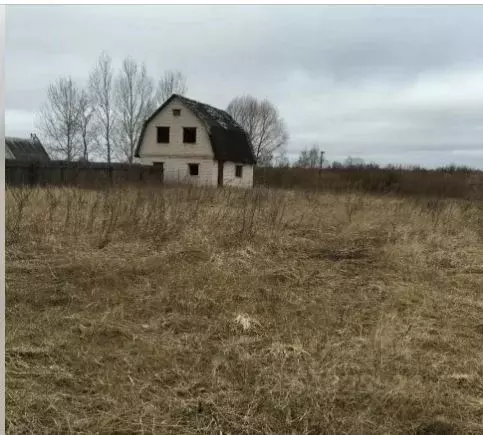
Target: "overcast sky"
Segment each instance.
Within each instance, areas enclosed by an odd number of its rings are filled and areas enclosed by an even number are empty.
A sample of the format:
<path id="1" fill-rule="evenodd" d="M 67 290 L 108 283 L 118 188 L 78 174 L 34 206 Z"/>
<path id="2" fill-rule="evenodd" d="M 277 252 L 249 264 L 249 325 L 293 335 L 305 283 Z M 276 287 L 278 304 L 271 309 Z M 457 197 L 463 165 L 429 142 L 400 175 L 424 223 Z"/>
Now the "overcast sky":
<path id="1" fill-rule="evenodd" d="M 319 142 L 329 160 L 342 160 L 349 155 L 384 164 L 418 164 L 430 167 L 454 163 L 483 168 L 483 7 L 479 6 L 118 6 L 52 6 L 7 6 L 6 23 L 5 99 L 6 135 L 25 136 L 36 130 L 35 121 L 39 107 L 45 99 L 48 83 L 60 76 L 70 75 L 81 84 L 85 84 L 90 70 L 103 49 L 110 53 L 116 68 L 128 54 L 146 63 L 150 75 L 157 79 L 165 69 L 180 69 L 188 78 L 188 96 L 224 109 L 233 96 L 248 93 L 260 98 L 267 98 L 277 106 L 286 122 L 291 136 L 288 152 L 292 159 L 305 147 Z"/>

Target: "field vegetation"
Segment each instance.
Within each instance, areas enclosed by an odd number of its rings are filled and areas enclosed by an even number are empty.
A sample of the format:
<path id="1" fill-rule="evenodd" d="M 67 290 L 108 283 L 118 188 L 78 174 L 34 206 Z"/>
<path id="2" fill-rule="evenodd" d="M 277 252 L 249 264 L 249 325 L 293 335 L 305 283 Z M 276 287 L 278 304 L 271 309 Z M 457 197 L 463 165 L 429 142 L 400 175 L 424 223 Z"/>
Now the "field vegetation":
<path id="1" fill-rule="evenodd" d="M 54 187 L 35 188 L 11 187 L 6 190 L 6 412 L 8 433 L 305 434 L 483 434 L 483 202 L 476 197 L 466 198 L 377 194 L 359 191 L 343 192 L 258 187 L 246 190 L 182 187 L 125 187 L 98 190 Z"/>

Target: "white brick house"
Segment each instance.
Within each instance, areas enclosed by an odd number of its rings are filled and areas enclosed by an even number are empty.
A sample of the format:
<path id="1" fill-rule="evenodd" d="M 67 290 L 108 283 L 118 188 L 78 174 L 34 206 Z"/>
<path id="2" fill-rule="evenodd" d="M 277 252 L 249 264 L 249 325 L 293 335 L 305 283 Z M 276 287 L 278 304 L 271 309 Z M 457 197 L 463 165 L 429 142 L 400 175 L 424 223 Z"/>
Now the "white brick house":
<path id="1" fill-rule="evenodd" d="M 136 150 L 135 156 L 140 163 L 148 165 L 158 165 L 163 172 L 163 177 L 166 182 L 188 182 L 200 185 L 253 187 L 253 168 L 256 163 L 251 144 L 244 130 L 224 111 L 196 101 L 174 94 L 147 119 L 142 129 Z"/>

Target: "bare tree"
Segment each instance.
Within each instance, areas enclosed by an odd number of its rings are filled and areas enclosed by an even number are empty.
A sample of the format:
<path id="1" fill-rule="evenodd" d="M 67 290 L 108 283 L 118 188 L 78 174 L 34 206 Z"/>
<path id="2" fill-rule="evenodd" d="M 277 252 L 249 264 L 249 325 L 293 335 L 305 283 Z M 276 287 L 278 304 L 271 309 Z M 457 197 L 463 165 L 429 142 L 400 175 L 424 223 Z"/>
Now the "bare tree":
<path id="1" fill-rule="evenodd" d="M 157 97 L 157 102 L 160 104 L 167 100 L 172 94 L 177 94 L 182 95 L 186 94 L 187 90 L 187 81 L 185 76 L 181 72 L 177 71 L 171 71 L 169 70 L 164 73 L 158 84 Z"/>
<path id="2" fill-rule="evenodd" d="M 339 169 L 343 167 L 343 164 L 341 162 L 337 161 L 333 161 L 331 165 L 331 168 L 335 169 Z"/>
<path id="3" fill-rule="evenodd" d="M 285 168 L 289 167 L 290 166 L 290 162 L 287 155 L 287 151 L 285 147 L 286 146 L 282 146 L 274 155 L 274 162 L 276 167 Z"/>
<path id="4" fill-rule="evenodd" d="M 154 96 L 154 88 L 152 80 L 148 77 L 145 65 L 138 65 L 132 58 L 127 57 L 124 61 L 119 75 L 116 82 L 116 107 L 119 121 L 118 130 L 119 141 L 124 155 L 131 164 L 134 159 L 134 155 L 136 144 L 145 120 L 153 110 Z"/>
<path id="5" fill-rule="evenodd" d="M 40 110 L 40 121 L 39 126 L 41 130 L 46 137 L 52 152 L 61 156 L 68 161 L 72 161 L 78 152 L 77 145 L 77 136 L 79 132 L 79 102 L 81 93 L 73 81 L 71 77 L 63 77 L 54 82 L 49 85 L 47 93 L 47 102 L 43 104 Z"/>
<path id="6" fill-rule="evenodd" d="M 323 165 L 325 161 L 324 158 L 325 152 L 320 150 L 319 145 L 315 144 L 309 149 L 306 149 L 301 152 L 295 166 L 307 168 L 317 168 L 322 169 Z"/>
<path id="7" fill-rule="evenodd" d="M 87 161 L 89 160 L 89 155 L 97 135 L 97 129 L 93 118 L 94 114 L 94 108 L 90 94 L 84 89 L 80 92 L 79 105 L 79 131 L 81 146 L 81 156 L 82 160 Z"/>
<path id="8" fill-rule="evenodd" d="M 251 141 L 257 162 L 261 165 L 269 164 L 273 158 L 274 152 L 285 145 L 288 141 L 289 135 L 284 121 L 281 117 L 276 107 L 266 99 L 261 101 L 249 95 L 234 98 L 229 104 L 226 111 L 233 117 L 235 121 L 243 127 Z"/>
<path id="9" fill-rule="evenodd" d="M 363 159 L 349 156 L 345 159 L 344 164 L 344 166 L 349 167 L 359 166 L 363 166 L 365 163 Z"/>
<path id="10" fill-rule="evenodd" d="M 102 52 L 89 78 L 89 84 L 90 92 L 94 107 L 94 111 L 96 118 L 100 125 L 102 135 L 107 156 L 107 162 L 111 163 L 113 151 L 112 138 L 115 125 L 115 116 L 113 104 L 113 98 L 114 94 L 112 61 L 108 53 Z"/>

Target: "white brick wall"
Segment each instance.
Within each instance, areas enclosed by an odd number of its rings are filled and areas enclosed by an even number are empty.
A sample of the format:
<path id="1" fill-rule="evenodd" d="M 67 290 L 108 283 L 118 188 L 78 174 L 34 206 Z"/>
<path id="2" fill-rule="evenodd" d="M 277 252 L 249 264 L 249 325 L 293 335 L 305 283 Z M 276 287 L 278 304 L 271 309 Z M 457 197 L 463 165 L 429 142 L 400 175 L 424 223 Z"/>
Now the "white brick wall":
<path id="1" fill-rule="evenodd" d="M 151 165 L 155 162 L 163 162 L 165 182 L 193 183 L 199 185 L 206 185 L 217 186 L 218 182 L 218 162 L 210 159 L 168 157 L 164 159 L 152 157 L 143 159 L 142 163 Z M 242 174 L 241 178 L 235 176 L 235 167 L 237 164 L 230 162 L 225 162 L 224 167 L 223 182 L 224 186 L 249 188 L 253 186 L 253 165 L 243 165 Z M 189 163 L 195 163 L 199 164 L 199 176 L 189 176 Z"/>
<path id="2" fill-rule="evenodd" d="M 196 157 L 208 159 L 213 159 L 213 153 L 210 140 L 204 124 L 187 108 L 178 101 L 178 99 L 174 99 L 150 122 L 146 129 L 139 152 L 141 159 L 156 157 L 156 158 L 169 156 L 182 157 Z M 196 144 L 187 144 L 183 143 L 183 127 L 197 127 Z M 157 126 L 163 126 L 170 127 L 170 143 L 157 143 Z M 173 115 L 173 109 L 181 109 L 181 114 L 177 117 Z"/>
<path id="3" fill-rule="evenodd" d="M 168 158 L 144 158 L 142 164 L 152 164 L 155 162 L 163 162 L 164 174 L 164 181 L 167 183 L 193 183 L 197 185 L 206 185 L 217 186 L 217 163 L 211 159 L 189 158 L 182 158 L 170 157 Z M 198 176 L 189 176 L 189 164 L 192 163 L 199 164 L 199 172 Z"/>
<path id="4" fill-rule="evenodd" d="M 235 163 L 229 162 L 225 162 L 224 169 L 224 185 L 228 186 L 241 187 L 253 187 L 253 165 L 243 165 L 242 174 L 242 178 L 236 177 L 235 167 L 238 165 Z"/>

